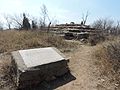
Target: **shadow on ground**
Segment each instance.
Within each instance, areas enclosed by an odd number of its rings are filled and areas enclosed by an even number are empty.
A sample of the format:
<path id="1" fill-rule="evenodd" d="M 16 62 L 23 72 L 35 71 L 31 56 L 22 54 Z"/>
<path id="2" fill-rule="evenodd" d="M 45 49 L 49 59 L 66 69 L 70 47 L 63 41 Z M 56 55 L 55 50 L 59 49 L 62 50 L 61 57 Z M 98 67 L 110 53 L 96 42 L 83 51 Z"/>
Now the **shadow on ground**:
<path id="1" fill-rule="evenodd" d="M 33 87 L 31 87 L 27 88 L 29 87 L 22 89 L 18 89 L 21 90 L 53 90 L 68 83 L 76 79 L 71 73 L 68 73 L 60 77 L 57 77 L 55 80 L 47 82 L 46 81 L 42 82 L 40 85 Z"/>

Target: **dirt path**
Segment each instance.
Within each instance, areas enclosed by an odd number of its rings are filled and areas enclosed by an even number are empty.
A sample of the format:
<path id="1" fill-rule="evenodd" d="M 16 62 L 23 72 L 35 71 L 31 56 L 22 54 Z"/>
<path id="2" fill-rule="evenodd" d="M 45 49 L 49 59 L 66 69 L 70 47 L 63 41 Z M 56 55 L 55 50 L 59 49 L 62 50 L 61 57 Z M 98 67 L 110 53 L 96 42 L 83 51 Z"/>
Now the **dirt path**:
<path id="1" fill-rule="evenodd" d="M 76 53 L 69 55 L 73 58 L 70 59 L 70 63 L 69 66 L 71 70 L 72 75 L 75 76 L 76 80 L 72 81 L 71 82 L 60 87 L 55 90 L 101 90 L 103 89 L 98 89 L 97 84 L 98 86 L 98 79 L 99 73 L 96 71 L 98 71 L 94 64 L 94 60 L 92 59 L 91 54 L 94 49 L 94 47 L 86 46 L 83 45 L 82 48 L 81 48 L 75 52 Z"/>

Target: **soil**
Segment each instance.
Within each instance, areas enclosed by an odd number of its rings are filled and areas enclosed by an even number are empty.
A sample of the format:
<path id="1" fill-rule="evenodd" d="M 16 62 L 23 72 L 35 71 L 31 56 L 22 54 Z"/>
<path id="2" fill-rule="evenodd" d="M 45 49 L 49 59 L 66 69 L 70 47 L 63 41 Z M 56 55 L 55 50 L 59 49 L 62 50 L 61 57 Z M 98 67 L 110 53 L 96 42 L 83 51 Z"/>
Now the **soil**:
<path id="1" fill-rule="evenodd" d="M 94 59 L 93 61 L 91 54 L 92 56 L 92 51 L 93 51 L 95 47 L 86 46 L 82 45 L 80 49 L 79 49 L 75 52 L 71 54 L 71 57 L 69 65 L 71 72 L 71 73 L 76 79 L 67 84 L 64 85 L 56 89 L 57 90 L 98 90 L 97 86 L 98 84 L 98 79 L 99 73 L 96 66 L 94 64 Z"/>

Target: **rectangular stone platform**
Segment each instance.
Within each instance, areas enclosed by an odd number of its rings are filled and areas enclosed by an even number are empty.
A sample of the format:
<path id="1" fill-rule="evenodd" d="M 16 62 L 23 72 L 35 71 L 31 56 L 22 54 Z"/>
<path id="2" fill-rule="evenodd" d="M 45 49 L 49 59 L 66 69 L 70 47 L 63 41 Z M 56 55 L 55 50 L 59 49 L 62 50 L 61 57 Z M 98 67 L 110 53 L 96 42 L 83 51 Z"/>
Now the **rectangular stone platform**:
<path id="1" fill-rule="evenodd" d="M 63 75 L 69 71 L 68 64 L 67 66 L 68 62 L 68 61 L 64 55 L 57 49 L 53 47 L 49 47 L 45 48 L 39 48 L 23 50 L 20 50 L 12 52 L 12 63 L 13 69 L 12 69 L 14 73 L 13 72 L 13 77 L 15 77 L 14 80 L 17 86 L 23 87 L 24 86 L 31 85 L 35 84 L 44 80 L 49 80 L 53 77 L 59 76 Z"/>

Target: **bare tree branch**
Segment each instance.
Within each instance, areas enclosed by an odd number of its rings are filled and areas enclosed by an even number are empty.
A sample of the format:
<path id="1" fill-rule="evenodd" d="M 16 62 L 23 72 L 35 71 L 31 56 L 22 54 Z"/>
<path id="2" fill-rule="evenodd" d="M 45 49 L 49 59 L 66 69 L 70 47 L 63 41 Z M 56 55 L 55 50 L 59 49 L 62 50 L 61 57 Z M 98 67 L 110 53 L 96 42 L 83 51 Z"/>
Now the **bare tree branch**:
<path id="1" fill-rule="evenodd" d="M 18 29 L 21 29 L 22 27 L 22 18 L 23 20 L 22 14 L 18 15 L 15 15 L 10 17 L 13 23 L 13 26 Z"/>
<path id="2" fill-rule="evenodd" d="M 12 21 L 10 17 L 12 16 L 10 15 L 8 15 L 4 14 L 3 16 L 6 21 L 6 24 L 9 30 L 11 29 Z"/>
<path id="3" fill-rule="evenodd" d="M 85 25 L 89 15 L 88 10 L 85 16 L 83 13 L 82 17 L 82 21 L 84 25 Z"/>
<path id="4" fill-rule="evenodd" d="M 41 8 L 41 21 L 40 21 L 42 24 L 44 28 L 46 25 L 46 20 L 48 15 L 48 11 L 46 6 L 43 4 Z"/>
<path id="5" fill-rule="evenodd" d="M 119 23 L 117 27 L 114 25 L 114 21 L 110 19 L 104 18 L 106 19 L 101 19 L 97 20 L 92 24 L 93 28 L 100 29 L 98 30 L 103 30 L 104 32 L 104 34 L 116 34 L 117 32 L 117 28 L 119 25 Z"/>

